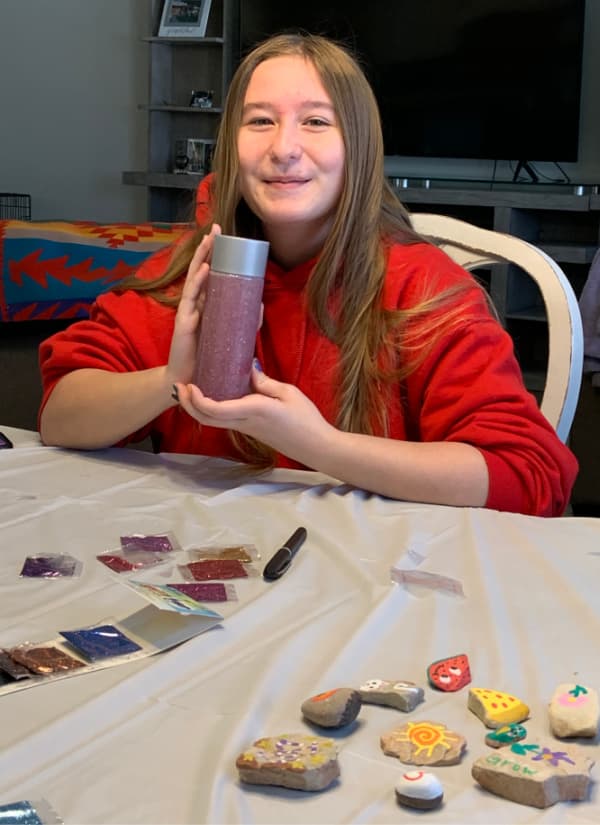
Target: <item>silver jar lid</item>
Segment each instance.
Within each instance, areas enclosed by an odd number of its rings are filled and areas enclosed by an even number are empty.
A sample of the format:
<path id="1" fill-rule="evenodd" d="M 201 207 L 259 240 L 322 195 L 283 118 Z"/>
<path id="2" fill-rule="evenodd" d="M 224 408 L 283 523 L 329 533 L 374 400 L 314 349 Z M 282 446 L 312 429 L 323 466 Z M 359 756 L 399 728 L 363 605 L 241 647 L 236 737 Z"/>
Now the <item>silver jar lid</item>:
<path id="1" fill-rule="evenodd" d="M 214 239 L 211 263 L 211 269 L 218 272 L 235 274 L 254 277 L 264 277 L 269 249 L 269 243 L 264 241 L 217 234 Z"/>

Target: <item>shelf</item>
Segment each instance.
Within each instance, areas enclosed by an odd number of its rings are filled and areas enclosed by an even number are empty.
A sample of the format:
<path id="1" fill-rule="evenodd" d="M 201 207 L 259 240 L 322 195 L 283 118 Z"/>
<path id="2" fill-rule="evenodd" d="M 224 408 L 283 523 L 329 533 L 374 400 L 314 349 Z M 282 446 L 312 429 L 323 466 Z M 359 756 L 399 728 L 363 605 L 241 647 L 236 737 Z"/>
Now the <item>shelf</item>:
<path id="1" fill-rule="evenodd" d="M 179 174 L 164 172 L 138 171 L 126 171 L 122 173 L 122 182 L 125 184 L 168 189 L 176 189 L 195 190 L 198 186 L 204 175 L 187 173 L 183 174 Z"/>
<path id="2" fill-rule="evenodd" d="M 218 107 L 200 107 L 182 106 L 171 104 L 139 104 L 137 109 L 145 111 L 169 112 L 174 113 L 199 114 L 218 115 L 222 113 L 222 108 Z"/>
<path id="3" fill-rule="evenodd" d="M 405 203 L 420 203 L 442 205 L 471 205 L 496 208 L 503 207 L 530 209 L 587 212 L 591 209 L 591 199 L 599 197 L 594 195 L 575 195 L 570 186 L 566 191 L 538 192 L 518 190 L 481 189 L 469 188 L 466 182 L 464 189 L 448 187 L 444 188 L 432 185 L 406 188 L 394 187 L 395 192 L 400 200 Z M 595 208 L 600 210 L 600 200 Z"/>
<path id="4" fill-rule="evenodd" d="M 542 243 L 538 246 L 558 263 L 569 263 L 590 265 L 598 247 L 587 245 L 561 244 L 550 244 Z"/>
<path id="5" fill-rule="evenodd" d="M 199 46 L 221 45 L 225 42 L 223 37 L 188 38 L 178 37 L 165 37 L 151 36 L 151 37 L 142 37 L 143 42 L 166 45 Z"/>

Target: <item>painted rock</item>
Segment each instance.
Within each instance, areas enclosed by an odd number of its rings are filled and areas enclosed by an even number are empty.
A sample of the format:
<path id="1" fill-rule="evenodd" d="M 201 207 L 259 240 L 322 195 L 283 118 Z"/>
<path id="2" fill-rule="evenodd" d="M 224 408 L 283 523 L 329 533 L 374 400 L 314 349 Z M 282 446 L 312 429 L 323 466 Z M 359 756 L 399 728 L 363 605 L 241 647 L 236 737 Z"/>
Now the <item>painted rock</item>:
<path id="1" fill-rule="evenodd" d="M 471 678 L 469 661 L 466 654 L 460 654 L 455 656 L 433 662 L 427 669 L 427 674 L 428 680 L 431 686 L 445 692 L 453 692 L 461 689 L 471 682 Z"/>
<path id="2" fill-rule="evenodd" d="M 440 806 L 443 798 L 443 786 L 434 774 L 427 772 L 416 770 L 404 773 L 400 778 L 395 787 L 396 798 L 399 803 L 406 806 L 426 810 Z"/>
<path id="3" fill-rule="evenodd" d="M 518 743 L 511 745 L 508 754 L 505 750 L 500 754 L 489 754 L 478 759 L 472 767 L 472 777 L 484 788 L 498 795 L 516 802 L 544 809 L 560 801 L 586 799 L 590 782 L 590 769 L 594 763 L 580 747 L 563 745 L 549 739 L 545 742 L 523 745 Z"/>
<path id="4" fill-rule="evenodd" d="M 503 725 L 493 730 L 485 736 L 485 742 L 486 744 L 494 748 L 500 748 L 520 741 L 526 738 L 527 732 L 524 726 L 514 723 L 507 725 Z"/>
<path id="5" fill-rule="evenodd" d="M 428 721 L 409 722 L 404 725 L 391 730 L 380 737 L 380 744 L 383 751 L 386 755 L 396 756 L 404 763 L 417 765 L 451 765 L 460 762 L 466 746 L 466 740 L 463 736 L 448 729 L 445 725 Z"/>
<path id="6" fill-rule="evenodd" d="M 340 774 L 337 758 L 337 749 L 334 740 L 327 738 L 302 734 L 283 734 L 275 737 L 267 737 L 259 739 L 237 757 L 236 763 L 241 781 L 252 784 L 273 785 L 307 791 L 317 791 L 328 787 Z"/>
<path id="7" fill-rule="evenodd" d="M 468 707 L 488 728 L 496 728 L 513 723 L 521 722 L 529 717 L 529 707 L 520 700 L 508 694 L 490 689 L 480 688 L 469 688 Z"/>
<path id="8" fill-rule="evenodd" d="M 339 688 L 318 694 L 304 701 L 301 706 L 302 713 L 307 720 L 321 727 L 334 728 L 345 726 L 356 719 L 362 705 L 360 693 L 352 688 Z"/>
<path id="9" fill-rule="evenodd" d="M 552 733 L 557 737 L 563 738 L 570 737 L 595 737 L 598 731 L 600 712 L 597 692 L 591 688 L 582 685 L 571 683 L 558 684 L 549 705 L 549 716 Z"/>
<path id="10" fill-rule="evenodd" d="M 411 711 L 424 700 L 424 690 L 411 681 L 391 681 L 379 679 L 371 679 L 360 686 L 359 691 L 363 703 L 390 706 L 405 712 Z"/>

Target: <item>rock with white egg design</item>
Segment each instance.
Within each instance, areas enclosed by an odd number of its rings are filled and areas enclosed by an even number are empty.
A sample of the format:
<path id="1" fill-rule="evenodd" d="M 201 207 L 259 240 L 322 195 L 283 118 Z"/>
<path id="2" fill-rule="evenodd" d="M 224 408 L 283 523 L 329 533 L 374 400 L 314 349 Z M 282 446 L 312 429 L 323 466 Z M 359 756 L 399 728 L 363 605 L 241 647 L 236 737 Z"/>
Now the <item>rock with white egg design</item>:
<path id="1" fill-rule="evenodd" d="M 396 799 L 401 805 L 423 810 L 430 810 L 439 806 L 443 799 L 443 786 L 434 774 L 418 770 L 403 773 L 395 787 Z"/>

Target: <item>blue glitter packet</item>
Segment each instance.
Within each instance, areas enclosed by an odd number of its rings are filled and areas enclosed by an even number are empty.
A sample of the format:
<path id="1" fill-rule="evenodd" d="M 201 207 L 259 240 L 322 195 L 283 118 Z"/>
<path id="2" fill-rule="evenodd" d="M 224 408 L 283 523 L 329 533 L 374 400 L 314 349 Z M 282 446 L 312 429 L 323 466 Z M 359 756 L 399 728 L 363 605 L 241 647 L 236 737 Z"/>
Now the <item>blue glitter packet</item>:
<path id="1" fill-rule="evenodd" d="M 29 800 L 21 800 L 10 804 L 0 805 L 0 825 L 64 825 L 64 820 L 61 820 L 46 800 L 38 800 L 30 802 Z"/>
<path id="2" fill-rule="evenodd" d="M 129 638 L 113 625 L 106 624 L 100 626 L 69 631 L 60 631 L 60 635 L 64 637 L 74 648 L 92 662 L 111 657 L 126 655 L 142 650 L 141 646 Z"/>

